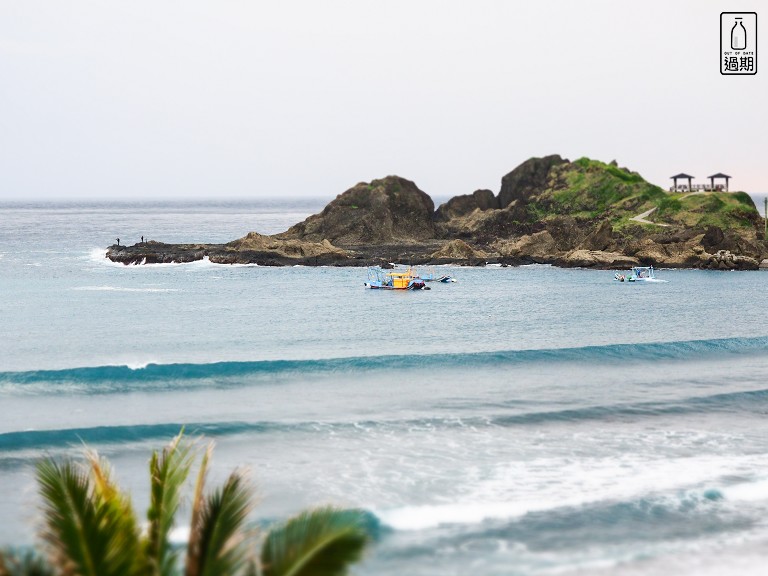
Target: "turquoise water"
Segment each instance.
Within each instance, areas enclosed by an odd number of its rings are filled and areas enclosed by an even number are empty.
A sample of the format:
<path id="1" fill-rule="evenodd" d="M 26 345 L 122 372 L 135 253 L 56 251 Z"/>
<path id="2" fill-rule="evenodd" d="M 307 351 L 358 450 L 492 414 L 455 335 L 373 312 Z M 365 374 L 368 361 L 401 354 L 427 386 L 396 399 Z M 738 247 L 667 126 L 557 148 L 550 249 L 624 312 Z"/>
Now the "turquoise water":
<path id="1" fill-rule="evenodd" d="M 129 267 L 109 263 L 102 255 L 116 237 L 133 244 L 141 234 L 160 241 L 227 241 L 249 232 L 276 233 L 323 207 L 321 201 L 253 203 L 0 205 L 0 519 L 0 543 L 25 544 L 34 539 L 34 461 L 43 454 L 79 455 L 83 440 L 113 460 L 117 474 L 141 509 L 148 498 L 145 471 L 149 451 L 174 435 L 181 426 L 217 441 L 213 475 L 221 479 L 236 465 L 250 466 L 261 500 L 254 519 L 263 522 L 283 518 L 308 505 L 326 503 L 363 507 L 377 517 L 380 539 L 357 574 L 577 574 L 759 574 L 768 544 L 768 370 L 764 272 L 657 271 L 669 283 L 648 285 L 615 283 L 612 271 L 562 270 L 546 266 L 449 268 L 459 282 L 420 292 L 365 291 L 365 269 L 220 266 L 207 263 Z"/>

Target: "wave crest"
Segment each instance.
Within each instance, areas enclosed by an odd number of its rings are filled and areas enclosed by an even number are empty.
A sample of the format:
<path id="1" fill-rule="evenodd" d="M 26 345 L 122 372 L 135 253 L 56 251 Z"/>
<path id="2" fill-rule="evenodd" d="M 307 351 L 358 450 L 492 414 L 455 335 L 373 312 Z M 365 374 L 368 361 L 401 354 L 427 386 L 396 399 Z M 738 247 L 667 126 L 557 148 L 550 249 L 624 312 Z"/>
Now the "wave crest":
<path id="1" fill-rule="evenodd" d="M 342 358 L 294 360 L 228 361 L 222 362 L 131 365 L 110 365 L 50 370 L 0 372 L 0 387 L 10 384 L 19 385 L 46 383 L 84 384 L 104 382 L 127 383 L 223 378 L 263 374 L 306 373 L 325 373 L 404 369 L 441 369 L 494 366 L 499 367 L 554 362 L 592 364 L 597 363 L 622 365 L 663 360 L 684 360 L 724 355 L 765 353 L 768 349 L 768 337 L 753 337 L 649 343 L 617 344 L 568 348 L 516 350 L 470 353 L 455 353 L 418 355 L 361 356 Z"/>

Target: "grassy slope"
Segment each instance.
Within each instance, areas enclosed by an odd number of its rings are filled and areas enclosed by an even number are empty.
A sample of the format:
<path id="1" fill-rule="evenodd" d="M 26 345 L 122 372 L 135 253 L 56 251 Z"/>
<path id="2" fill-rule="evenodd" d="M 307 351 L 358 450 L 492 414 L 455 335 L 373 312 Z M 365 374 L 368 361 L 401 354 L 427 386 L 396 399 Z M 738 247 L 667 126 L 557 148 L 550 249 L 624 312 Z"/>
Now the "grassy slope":
<path id="1" fill-rule="evenodd" d="M 614 229 L 619 230 L 630 224 L 656 228 L 652 225 L 643 225 L 628 219 L 652 208 L 657 209 L 648 219 L 656 222 L 693 227 L 717 226 L 723 229 L 753 227 L 757 211 L 750 197 L 744 192 L 731 193 L 719 192 L 692 195 L 667 193 L 657 186 L 647 182 L 638 174 L 616 166 L 587 158 L 582 158 L 574 162 L 555 167 L 550 183 L 550 188 L 531 202 L 528 207 L 530 220 L 544 220 L 559 215 L 569 215 L 583 220 L 610 219 Z"/>
<path id="2" fill-rule="evenodd" d="M 693 227 L 717 226 L 724 229 L 729 228 L 748 228 L 753 226 L 753 218 L 757 212 L 751 197 L 743 192 L 728 193 L 724 192 L 713 192 L 689 195 L 683 194 L 670 194 L 660 202 L 657 210 L 653 216 L 656 221 Z"/>

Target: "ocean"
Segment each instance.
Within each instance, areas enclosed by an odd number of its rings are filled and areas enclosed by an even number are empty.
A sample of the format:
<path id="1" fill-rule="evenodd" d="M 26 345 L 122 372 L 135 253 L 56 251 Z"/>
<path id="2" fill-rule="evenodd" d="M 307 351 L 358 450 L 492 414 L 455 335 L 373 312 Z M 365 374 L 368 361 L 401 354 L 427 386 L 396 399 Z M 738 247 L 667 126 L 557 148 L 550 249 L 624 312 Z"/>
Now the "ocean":
<path id="1" fill-rule="evenodd" d="M 306 506 L 332 504 L 367 509 L 376 528 L 376 542 L 354 575 L 538 574 L 762 574 L 768 554 L 768 327 L 766 320 L 766 272 L 658 270 L 659 284 L 614 283 L 613 272 L 534 266 L 440 267 L 458 282 L 433 285 L 431 291 L 391 292 L 364 290 L 365 268 L 224 266 L 201 262 L 177 265 L 123 266 L 104 259 L 106 247 L 116 241 L 225 242 L 255 231 L 275 234 L 323 208 L 323 200 L 252 202 L 142 203 L 0 203 L 0 545 L 34 543 L 37 508 L 33 465 L 41 456 L 80 456 L 84 443 L 108 457 L 140 512 L 148 501 L 147 463 L 151 449 L 161 447 L 185 426 L 186 434 L 216 441 L 211 481 L 221 480 L 235 467 L 248 466 L 260 499 L 253 520 L 263 524 L 284 519 Z"/>

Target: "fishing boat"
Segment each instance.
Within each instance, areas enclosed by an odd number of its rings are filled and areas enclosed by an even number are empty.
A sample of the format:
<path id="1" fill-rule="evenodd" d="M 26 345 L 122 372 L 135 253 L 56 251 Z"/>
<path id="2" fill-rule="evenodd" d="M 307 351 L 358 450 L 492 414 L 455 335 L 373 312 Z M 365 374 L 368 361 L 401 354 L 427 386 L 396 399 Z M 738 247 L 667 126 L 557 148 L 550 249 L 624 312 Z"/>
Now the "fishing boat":
<path id="1" fill-rule="evenodd" d="M 653 266 L 644 267 L 636 266 L 631 269 L 628 273 L 624 274 L 617 272 L 614 277 L 615 280 L 622 282 L 668 282 L 665 280 L 655 278 L 655 275 Z"/>
<path id="2" fill-rule="evenodd" d="M 419 277 L 426 282 L 434 282 L 449 283 L 456 282 L 456 279 L 451 276 L 446 274 L 440 275 L 436 274 L 434 269 L 430 268 L 427 273 L 420 273 Z"/>
<path id="3" fill-rule="evenodd" d="M 391 290 L 429 290 L 430 288 L 426 285 L 424 280 L 410 267 L 405 271 L 386 271 L 378 267 L 368 267 L 368 281 L 364 283 L 365 288 Z"/>

